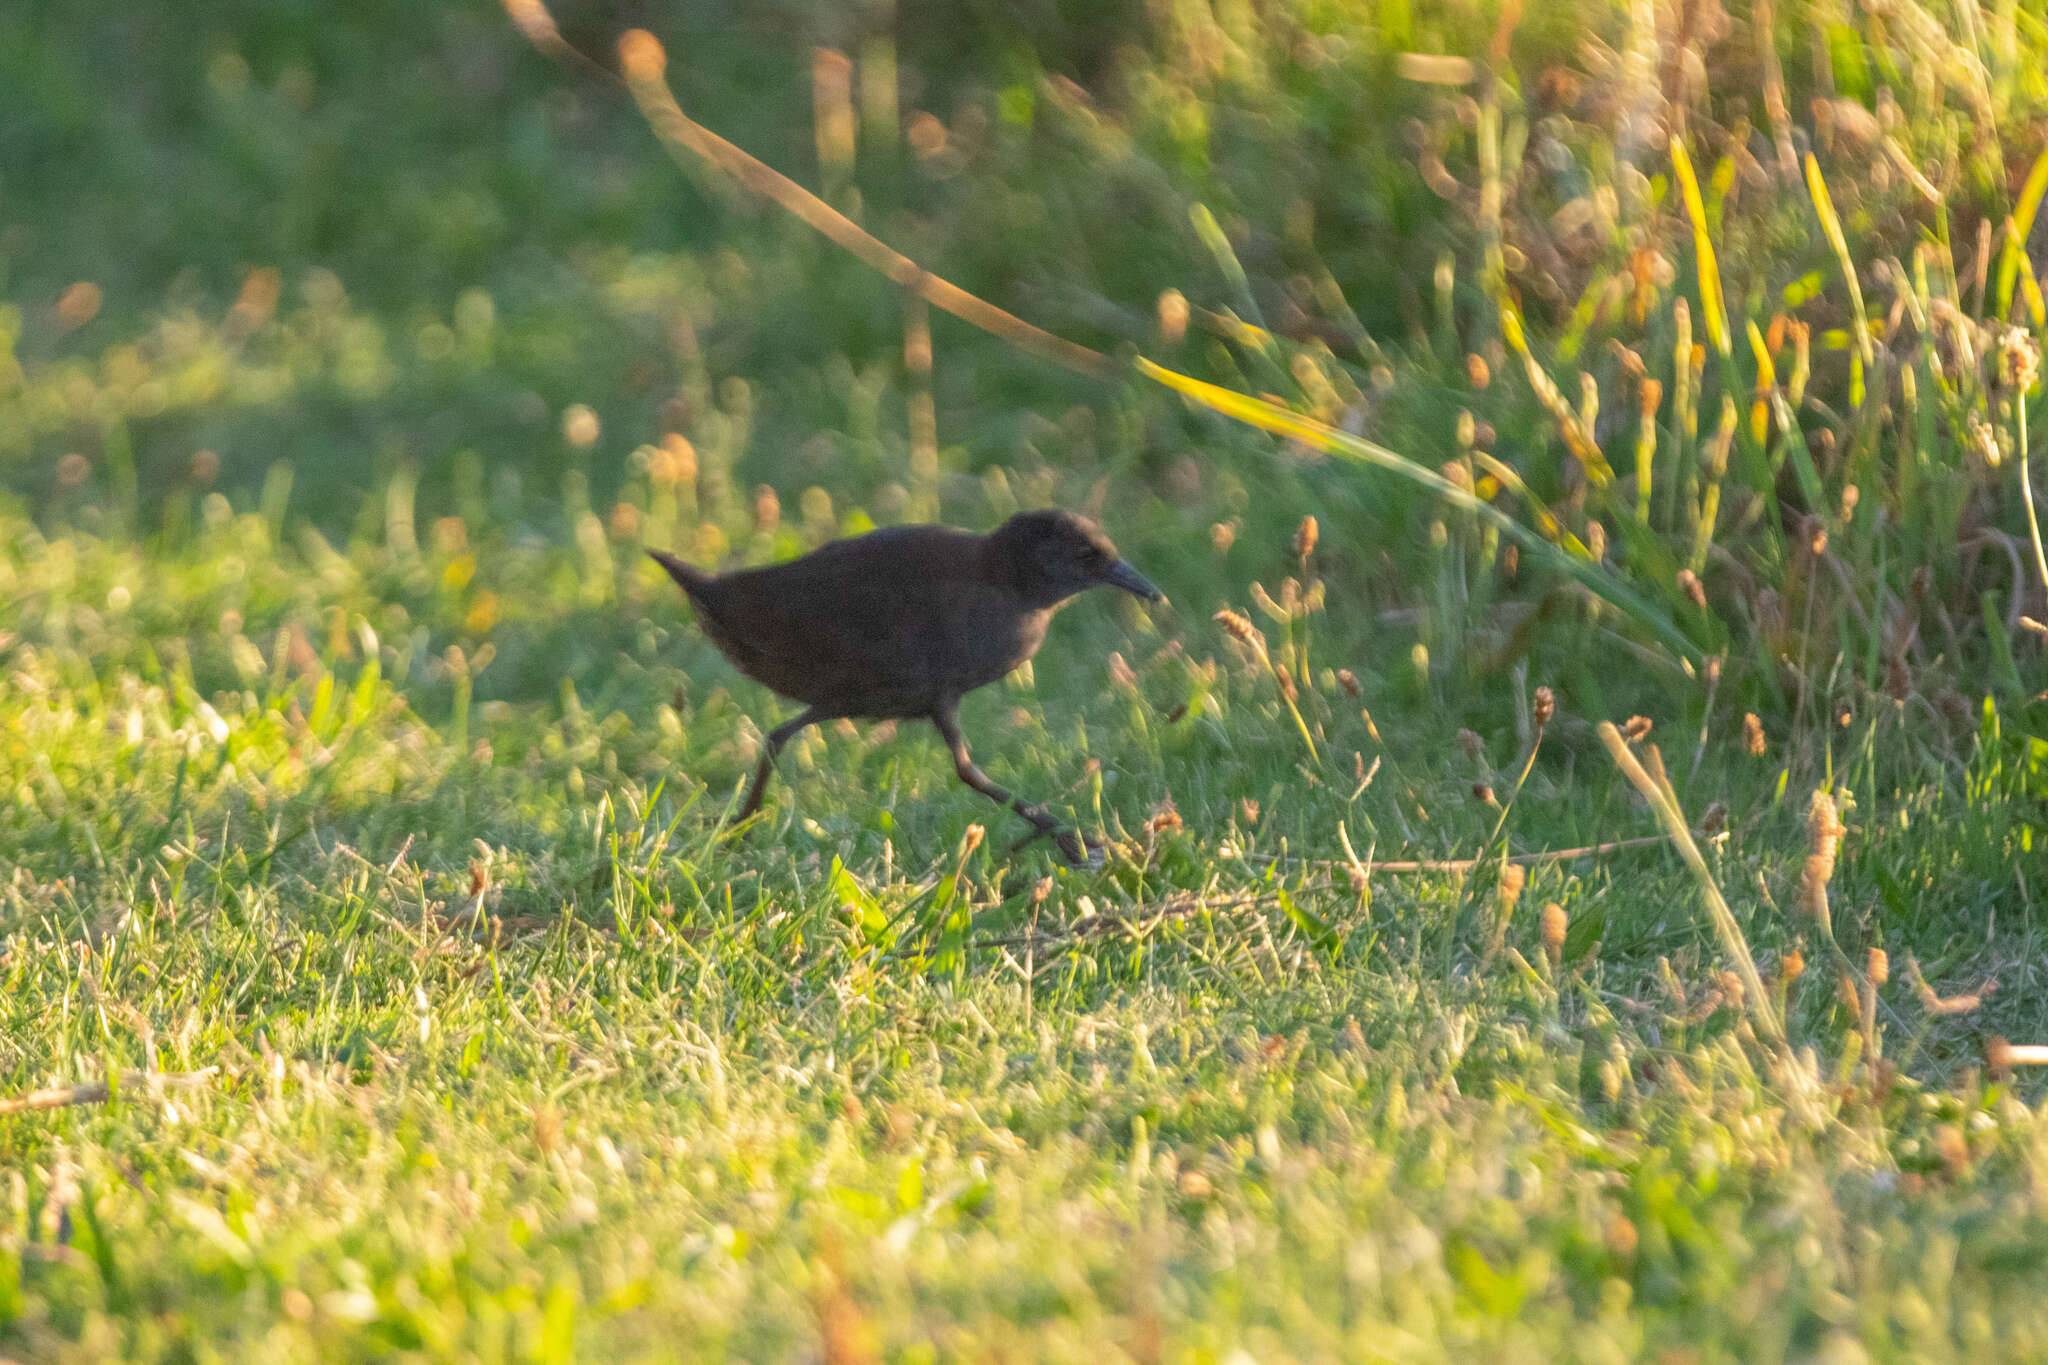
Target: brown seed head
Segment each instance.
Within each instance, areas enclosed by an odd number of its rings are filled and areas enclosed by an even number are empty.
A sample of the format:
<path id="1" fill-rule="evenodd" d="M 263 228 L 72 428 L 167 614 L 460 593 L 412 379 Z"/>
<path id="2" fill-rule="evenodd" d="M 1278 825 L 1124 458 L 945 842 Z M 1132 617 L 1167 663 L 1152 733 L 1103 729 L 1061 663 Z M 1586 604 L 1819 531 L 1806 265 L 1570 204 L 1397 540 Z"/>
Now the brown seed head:
<path id="1" fill-rule="evenodd" d="M 1621 729 L 1624 737 L 1629 743 L 1638 743 L 1650 735 L 1654 723 L 1648 718 L 1638 714 L 1630 717 Z"/>
<path id="2" fill-rule="evenodd" d="M 656 458 L 650 460 L 650 474 L 656 482 L 671 484 L 694 483 L 698 472 L 698 462 L 694 447 L 682 434 L 671 432 L 664 436 Z"/>
<path id="3" fill-rule="evenodd" d="M 1157 305 L 1158 323 L 1162 339 L 1169 345 L 1177 345 L 1184 339 L 1190 318 L 1190 307 L 1187 299 L 1179 290 L 1169 288 L 1159 295 Z"/>
<path id="4" fill-rule="evenodd" d="M 962 860 L 973 853 L 984 841 L 986 834 L 986 828 L 978 823 L 971 823 L 966 828 L 963 834 L 960 856 Z"/>
<path id="5" fill-rule="evenodd" d="M 770 485 L 762 484 L 754 491 L 751 511 L 754 530 L 757 534 L 772 535 L 779 526 L 781 514 L 779 499 L 774 489 Z"/>
<path id="6" fill-rule="evenodd" d="M 1607 534 L 1603 524 L 1597 521 L 1591 521 L 1587 527 L 1586 544 L 1588 550 L 1595 562 L 1604 561 L 1607 545 Z"/>
<path id="7" fill-rule="evenodd" d="M 1867 976 L 1873 986 L 1883 986 L 1889 979 L 1889 961 L 1887 951 L 1873 946 L 1868 952 L 1867 969 Z"/>
<path id="8" fill-rule="evenodd" d="M 1519 564 L 1519 547 L 1511 542 L 1503 547 L 1500 558 L 1501 573 L 1504 581 L 1513 582 L 1517 575 Z"/>
<path id="9" fill-rule="evenodd" d="M 1802 950 L 1796 947 L 1786 950 L 1780 960 L 1780 977 L 1789 986 L 1803 974 L 1806 966 Z"/>
<path id="10" fill-rule="evenodd" d="M 1218 522 L 1211 525 L 1210 532 L 1212 546 L 1219 554 L 1228 552 L 1234 543 L 1237 531 L 1234 522 Z"/>
<path id="11" fill-rule="evenodd" d="M 1491 784 L 1485 783 L 1473 783 L 1470 789 L 1475 800 L 1490 808 L 1497 808 L 1499 804 L 1495 790 Z"/>
<path id="12" fill-rule="evenodd" d="M 1226 633 L 1242 643 L 1249 644 L 1260 634 L 1247 617 L 1230 609 L 1226 608 L 1215 613 L 1213 618 Z"/>
<path id="13" fill-rule="evenodd" d="M 1998 349 L 1998 374 L 2001 384 L 2022 393 L 2030 391 L 2040 377 L 2041 355 L 2039 346 L 2025 329 L 2014 326 L 2006 329 L 2000 339 Z"/>
<path id="14" fill-rule="evenodd" d="M 1496 892 L 1496 906 L 1503 916 L 1514 908 L 1526 886 L 1528 872 L 1524 865 L 1512 863 L 1502 869 Z"/>
<path id="15" fill-rule="evenodd" d="M 1841 838 L 1847 831 L 1841 821 L 1835 803 L 1825 790 L 1816 789 L 1813 795 L 1808 816 L 1809 849 L 1812 854 L 1826 857 L 1831 865 L 1836 856 Z"/>
<path id="16" fill-rule="evenodd" d="M 563 435 L 568 444 L 580 448 L 586 448 L 596 443 L 601 433 L 601 423 L 595 411 L 586 404 L 573 403 L 564 410 L 561 421 Z"/>
<path id="17" fill-rule="evenodd" d="M 1981 417 L 1973 415 L 1969 420 L 1970 444 L 1977 450 L 1987 467 L 1996 468 L 2002 463 L 2003 453 L 1998 443 L 1997 433 L 1990 423 Z"/>
<path id="18" fill-rule="evenodd" d="M 1653 419 L 1661 403 L 1663 388 L 1662 382 L 1654 378 L 1645 378 L 1638 387 L 1638 395 L 1641 415 L 1647 419 Z"/>
<path id="19" fill-rule="evenodd" d="M 1680 590 L 1697 608 L 1703 611 L 1707 609 L 1707 600 L 1701 580 L 1690 568 L 1679 570 L 1676 581 Z"/>
<path id="20" fill-rule="evenodd" d="M 1340 686 L 1349 698 L 1358 698 L 1362 693 L 1362 688 L 1355 674 L 1350 669 L 1339 669 L 1336 675 Z"/>
<path id="21" fill-rule="evenodd" d="M 1728 809 L 1725 802 L 1717 800 L 1709 805 L 1701 815 L 1699 823 L 1699 831 L 1702 836 L 1710 838 L 1719 834 L 1726 828 Z"/>
<path id="22" fill-rule="evenodd" d="M 1761 721 L 1754 712 L 1746 712 L 1743 721 L 1743 742 L 1746 752 L 1753 757 L 1763 757 L 1767 750 L 1767 740 Z"/>
<path id="23" fill-rule="evenodd" d="M 1814 558 L 1818 558 L 1826 552 L 1828 541 L 1828 532 L 1824 521 L 1818 516 L 1807 517 L 1804 528 L 1808 550 Z"/>
<path id="24" fill-rule="evenodd" d="M 1319 536 L 1319 528 L 1316 518 L 1312 515 L 1305 515 L 1294 534 L 1293 549 L 1297 558 L 1305 560 L 1315 549 Z"/>
<path id="25" fill-rule="evenodd" d="M 1545 952 L 1553 967 L 1559 966 L 1568 931 L 1568 917 L 1560 903 L 1552 902 L 1545 904 L 1541 912 L 1540 921 L 1541 937 Z"/>
<path id="26" fill-rule="evenodd" d="M 1547 726 L 1554 717 L 1556 706 L 1554 691 L 1547 685 L 1542 685 L 1537 688 L 1534 694 L 1532 709 L 1532 718 L 1539 729 Z"/>
<path id="27" fill-rule="evenodd" d="M 1293 704 L 1298 698 L 1298 691 L 1290 671 L 1285 664 L 1275 664 L 1274 673 L 1280 693 L 1285 700 Z"/>
<path id="28" fill-rule="evenodd" d="M 1970 1154 L 1967 1140 L 1961 1127 L 1954 1124 L 1945 1124 L 1936 1131 L 1934 1144 L 1936 1153 L 1942 1164 L 1945 1172 L 1952 1180 L 1967 1174 L 1970 1164 Z"/>
<path id="29" fill-rule="evenodd" d="M 1856 484 L 1848 484 L 1843 487 L 1840 497 L 1840 519 L 1846 524 L 1851 521 L 1860 502 L 1860 491 Z"/>
<path id="30" fill-rule="evenodd" d="M 1469 382 L 1474 389 L 1483 390 L 1490 385 L 1490 368 L 1484 358 L 1476 353 L 1466 353 L 1465 362 Z"/>

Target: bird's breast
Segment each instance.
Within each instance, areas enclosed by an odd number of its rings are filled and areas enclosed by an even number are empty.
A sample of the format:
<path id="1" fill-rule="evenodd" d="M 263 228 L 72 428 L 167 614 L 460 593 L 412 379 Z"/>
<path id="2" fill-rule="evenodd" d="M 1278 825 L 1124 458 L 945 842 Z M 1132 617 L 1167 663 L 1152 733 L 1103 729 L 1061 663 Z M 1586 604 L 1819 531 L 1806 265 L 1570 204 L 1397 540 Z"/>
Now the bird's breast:
<path id="1" fill-rule="evenodd" d="M 1051 615 L 1049 611 L 975 613 L 956 623 L 949 651 L 957 662 L 963 692 L 999 680 L 1031 659 L 1043 642 Z"/>

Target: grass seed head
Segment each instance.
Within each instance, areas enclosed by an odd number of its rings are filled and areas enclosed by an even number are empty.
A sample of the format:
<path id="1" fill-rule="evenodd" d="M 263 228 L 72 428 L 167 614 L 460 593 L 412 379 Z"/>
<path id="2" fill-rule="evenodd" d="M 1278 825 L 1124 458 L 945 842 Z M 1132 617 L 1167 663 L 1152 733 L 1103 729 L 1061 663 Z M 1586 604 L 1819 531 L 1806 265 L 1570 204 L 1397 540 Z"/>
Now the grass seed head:
<path id="1" fill-rule="evenodd" d="M 1815 789 L 1808 815 L 1809 850 L 1812 855 L 1825 857 L 1831 866 L 1835 860 L 1841 838 L 1846 832 L 1846 827 L 1841 822 L 1835 802 L 1825 790 Z"/>
<path id="2" fill-rule="evenodd" d="M 1226 634 L 1250 647 L 1256 641 L 1263 645 L 1262 635 L 1247 617 L 1226 607 L 1216 612 L 1213 618 Z"/>
<path id="3" fill-rule="evenodd" d="M 1957 1179 L 1968 1173 L 1970 1162 L 1970 1155 L 1968 1143 L 1961 1127 L 1955 1124 L 1944 1124 L 1936 1131 L 1934 1146 L 1946 1174 L 1952 1179 Z"/>
<path id="4" fill-rule="evenodd" d="M 1532 710 L 1532 717 L 1536 726 L 1540 728 L 1546 727 L 1554 717 L 1556 706 L 1554 691 L 1547 685 L 1542 685 L 1537 688 L 1534 694 Z"/>
<path id="5" fill-rule="evenodd" d="M 1760 718 L 1753 712 L 1746 712 L 1743 721 L 1743 742 L 1746 752 L 1753 757 L 1763 757 L 1767 750 L 1767 740 Z"/>
<path id="6" fill-rule="evenodd" d="M 1649 718 L 1638 714 L 1630 717 L 1621 729 L 1624 737 L 1629 743 L 1638 743 L 1645 739 L 1652 731 L 1653 723 Z"/>
<path id="7" fill-rule="evenodd" d="M 2032 390 L 2040 376 L 2041 356 L 2039 346 L 2024 328 L 2013 326 L 2005 329 L 1998 343 L 1998 377 L 2002 385 L 2023 394 Z"/>
<path id="8" fill-rule="evenodd" d="M 1293 542 L 1293 550 L 1297 559 L 1306 559 L 1315 550 L 1319 536 L 1318 520 L 1312 515 L 1304 515 L 1294 535 Z"/>
<path id="9" fill-rule="evenodd" d="M 1336 675 L 1338 683 L 1348 697 L 1356 698 L 1362 695 L 1362 689 L 1356 676 L 1350 669 L 1338 669 Z"/>
<path id="10" fill-rule="evenodd" d="M 1707 610 L 1707 601 L 1703 586 L 1697 574 L 1687 567 L 1679 570 L 1676 581 L 1679 589 L 1697 608 L 1703 611 Z"/>
<path id="11" fill-rule="evenodd" d="M 1970 444 L 1978 453 L 1988 468 L 1996 468 L 2002 463 L 2002 452 L 1999 446 L 1996 433 L 1991 424 L 1980 416 L 1973 415 L 1969 422 Z"/>
<path id="12" fill-rule="evenodd" d="M 1723 970 L 1719 975 L 1717 982 L 1720 993 L 1725 1001 L 1731 1008 L 1740 1009 L 1745 998 L 1745 991 L 1740 977 L 1733 970 Z"/>
<path id="13" fill-rule="evenodd" d="M 778 495 L 771 486 L 763 484 L 755 488 L 751 508 L 753 528 L 758 535 L 773 535 L 780 525 L 781 511 Z"/>
<path id="14" fill-rule="evenodd" d="M 1187 299 L 1179 290 L 1169 288 L 1160 294 L 1157 303 L 1158 324 L 1162 340 L 1169 345 L 1178 345 L 1185 337 L 1190 317 L 1190 307 Z"/>
<path id="15" fill-rule="evenodd" d="M 1540 930 L 1544 950 L 1553 967 L 1560 965 L 1569 927 L 1567 914 L 1559 902 L 1549 902 L 1544 905 L 1540 917 Z"/>

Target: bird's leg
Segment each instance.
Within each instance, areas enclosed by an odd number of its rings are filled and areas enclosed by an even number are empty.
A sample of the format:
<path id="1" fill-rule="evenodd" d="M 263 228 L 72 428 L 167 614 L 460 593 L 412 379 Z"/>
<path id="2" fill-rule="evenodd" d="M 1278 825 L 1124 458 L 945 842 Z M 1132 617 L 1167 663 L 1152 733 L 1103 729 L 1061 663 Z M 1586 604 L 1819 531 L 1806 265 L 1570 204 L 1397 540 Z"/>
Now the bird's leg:
<path id="1" fill-rule="evenodd" d="M 765 787 L 772 774 L 777 756 L 786 743 L 804 728 L 825 718 L 817 708 L 811 708 L 774 729 L 767 735 L 763 751 L 753 779 L 743 804 L 733 819 L 733 825 L 742 824 L 757 811 L 762 803 Z"/>
<path id="2" fill-rule="evenodd" d="M 949 749 L 957 774 L 962 782 L 998 803 L 1007 806 L 1034 826 L 1036 830 L 1012 848 L 1013 853 L 1038 838 L 1050 835 L 1070 864 L 1085 865 L 1096 862 L 1096 857 L 1078 832 L 1063 828 L 1057 818 L 1044 808 L 1014 795 L 994 782 L 973 762 L 957 719 L 957 707 L 947 707 L 933 714 L 932 719 Z"/>

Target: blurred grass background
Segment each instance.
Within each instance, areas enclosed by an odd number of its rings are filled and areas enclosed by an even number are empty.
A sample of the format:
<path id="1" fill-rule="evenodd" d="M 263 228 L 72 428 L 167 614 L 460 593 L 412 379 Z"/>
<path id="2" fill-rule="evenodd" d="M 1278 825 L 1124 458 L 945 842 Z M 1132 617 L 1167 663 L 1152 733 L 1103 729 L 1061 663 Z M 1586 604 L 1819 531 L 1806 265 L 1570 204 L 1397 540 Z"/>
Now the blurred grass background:
<path id="1" fill-rule="evenodd" d="M 2041 1036 L 2033 888 L 2047 779 L 2042 558 L 2027 508 L 2048 247 L 2048 24 L 2039 5 L 1285 3 L 562 5 L 564 35 L 603 62 L 628 26 L 657 35 L 681 106 L 932 270 L 1066 338 L 1170 367 L 1379 447 L 1489 502 L 1554 548 L 1527 554 L 1439 487 L 1345 458 L 1342 439 L 1275 440 L 1138 377 L 1072 377 L 939 314 L 924 326 L 892 285 L 703 167 L 672 165 L 623 92 L 537 55 L 492 4 L 29 5 L 0 15 L 0 764 L 1 1090 L 138 1073 L 129 1099 L 0 1120 L 0 1343 L 33 1359 L 767 1356 L 1261 1358 L 1918 1359 L 2040 1351 L 2041 1130 L 1987 1038 Z M 977 754 L 1113 840 L 1101 878 L 1008 858 L 1000 814 L 957 788 L 928 736 L 841 727 L 791 746 L 765 826 L 741 843 L 711 833 L 775 707 L 716 658 L 641 547 L 755 563 L 876 524 L 935 517 L 975 527 L 1054 500 L 1091 511 L 1176 604 L 1080 603 L 1033 669 L 969 703 Z M 1745 999 L 1675 857 L 1636 851 L 1509 868 L 1497 858 L 1656 832 L 1592 728 L 1643 716 L 1772 997 Z M 1367 876 L 1352 855 L 1476 863 Z M 146 1076 L 209 1067 L 206 1085 L 158 1099 Z M 1209 618 L 1228 607 L 1267 636 L 1263 658 Z"/>

